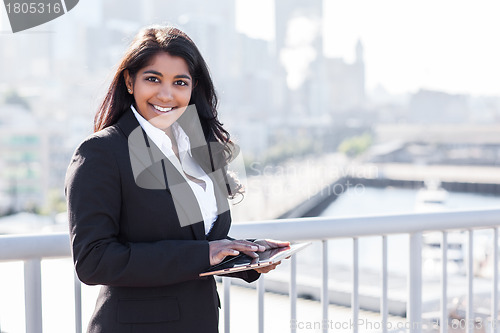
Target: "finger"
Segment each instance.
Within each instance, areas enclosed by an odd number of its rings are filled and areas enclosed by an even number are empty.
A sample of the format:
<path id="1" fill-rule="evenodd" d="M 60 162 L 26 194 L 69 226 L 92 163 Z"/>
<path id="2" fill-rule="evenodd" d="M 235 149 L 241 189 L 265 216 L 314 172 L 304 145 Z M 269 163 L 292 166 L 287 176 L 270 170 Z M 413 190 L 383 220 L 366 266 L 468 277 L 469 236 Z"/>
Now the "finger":
<path id="1" fill-rule="evenodd" d="M 239 251 L 234 250 L 229 248 L 223 248 L 210 258 L 210 265 L 214 265 L 218 264 L 223 261 L 226 256 L 235 256 L 239 254 Z"/>
<path id="2" fill-rule="evenodd" d="M 260 250 L 259 246 L 255 244 L 250 242 L 248 243 L 233 242 L 228 246 L 231 248 L 238 251 L 245 252 L 245 251 L 250 252 L 255 252 Z"/>
<path id="3" fill-rule="evenodd" d="M 259 269 L 258 271 L 261 273 L 266 273 L 270 272 L 270 271 L 275 269 L 275 265 L 269 265 L 271 266 L 267 266 Z"/>
<path id="4" fill-rule="evenodd" d="M 259 259 L 256 258 L 252 259 L 252 260 L 250 264 L 254 264 L 258 262 L 258 260 Z"/>
<path id="5" fill-rule="evenodd" d="M 274 270 L 281 262 L 282 261 L 278 262 L 272 265 L 268 266 L 270 269 L 270 270 Z"/>
<path id="6" fill-rule="evenodd" d="M 216 257 L 222 260 L 227 256 L 234 256 L 239 255 L 239 251 L 229 248 L 222 248 L 216 255 Z"/>
<path id="7" fill-rule="evenodd" d="M 272 264 L 272 265 L 265 267 L 269 270 L 268 271 L 275 269 L 278 264 Z"/>
<path id="8" fill-rule="evenodd" d="M 250 251 L 244 251 L 241 253 L 243 253 L 255 259 L 259 258 L 259 255 L 257 253 Z"/>
<path id="9" fill-rule="evenodd" d="M 266 273 L 270 272 L 270 271 L 275 269 L 281 262 L 281 261 L 278 262 L 271 265 L 256 269 L 254 269 L 260 273 Z"/>
<path id="10" fill-rule="evenodd" d="M 290 246 L 290 242 L 288 241 L 283 241 L 270 239 L 266 239 L 267 242 L 274 247 L 285 247 Z"/>
<path id="11" fill-rule="evenodd" d="M 265 268 L 256 268 L 255 271 L 257 271 L 259 273 L 264 274 L 262 273 L 266 273 L 268 272 L 267 267 Z"/>
<path id="12" fill-rule="evenodd" d="M 282 241 L 270 239 L 267 239 L 263 240 L 259 240 L 258 242 L 266 247 L 266 249 L 272 249 L 277 248 L 290 246 L 290 242 L 286 241 Z"/>
<path id="13" fill-rule="evenodd" d="M 234 240 L 233 243 L 236 243 L 244 245 L 257 247 L 257 250 L 254 250 L 261 252 L 266 250 L 265 246 L 262 245 L 257 243 L 245 240 Z"/>

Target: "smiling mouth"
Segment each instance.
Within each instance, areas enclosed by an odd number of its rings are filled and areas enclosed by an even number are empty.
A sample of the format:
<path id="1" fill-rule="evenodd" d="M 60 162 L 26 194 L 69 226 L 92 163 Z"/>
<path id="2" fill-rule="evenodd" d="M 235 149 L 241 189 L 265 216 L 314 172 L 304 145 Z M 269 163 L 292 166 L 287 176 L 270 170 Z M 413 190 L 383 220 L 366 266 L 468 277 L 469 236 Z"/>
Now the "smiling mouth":
<path id="1" fill-rule="evenodd" d="M 152 105 L 157 111 L 164 112 L 164 113 L 167 112 L 171 111 L 174 108 L 172 107 L 168 107 L 164 108 L 156 105 Z"/>

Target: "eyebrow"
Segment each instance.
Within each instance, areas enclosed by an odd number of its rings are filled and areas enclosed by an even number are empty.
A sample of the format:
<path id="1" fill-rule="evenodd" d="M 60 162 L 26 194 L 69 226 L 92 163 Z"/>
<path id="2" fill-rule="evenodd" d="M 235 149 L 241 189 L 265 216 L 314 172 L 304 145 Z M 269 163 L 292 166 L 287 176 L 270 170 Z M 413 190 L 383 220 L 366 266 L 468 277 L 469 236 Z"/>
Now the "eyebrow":
<path id="1" fill-rule="evenodd" d="M 153 74 L 158 76 L 163 77 L 163 74 L 157 71 L 152 70 L 148 70 L 143 73 L 144 74 Z M 191 77 L 188 75 L 183 74 L 179 74 L 173 77 L 176 78 L 184 78 L 190 80 L 191 80 Z"/>

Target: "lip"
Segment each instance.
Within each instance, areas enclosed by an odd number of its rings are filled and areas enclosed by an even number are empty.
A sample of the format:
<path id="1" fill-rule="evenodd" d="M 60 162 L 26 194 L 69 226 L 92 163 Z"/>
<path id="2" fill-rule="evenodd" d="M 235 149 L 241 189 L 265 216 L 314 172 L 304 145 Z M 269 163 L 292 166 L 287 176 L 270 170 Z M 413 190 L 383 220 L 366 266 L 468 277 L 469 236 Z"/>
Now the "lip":
<path id="1" fill-rule="evenodd" d="M 159 114 L 165 114 L 170 112 L 176 109 L 174 108 L 176 107 L 164 107 L 154 104 L 150 104 L 150 105 L 155 112 Z M 163 110 L 161 109 L 170 109 L 168 110 Z"/>

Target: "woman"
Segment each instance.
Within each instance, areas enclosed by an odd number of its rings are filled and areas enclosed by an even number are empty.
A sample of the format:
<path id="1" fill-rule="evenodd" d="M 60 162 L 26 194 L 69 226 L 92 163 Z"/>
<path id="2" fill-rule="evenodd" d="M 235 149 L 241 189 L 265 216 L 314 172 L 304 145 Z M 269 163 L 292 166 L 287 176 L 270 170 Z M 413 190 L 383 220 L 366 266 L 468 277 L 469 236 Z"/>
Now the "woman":
<path id="1" fill-rule="evenodd" d="M 87 332 L 218 332 L 219 299 L 213 277 L 200 278 L 198 274 L 227 257 L 243 253 L 256 257 L 256 252 L 271 248 L 287 246 L 289 242 L 233 240 L 227 236 L 231 220 L 227 199 L 234 196 L 240 189 L 227 173 L 226 166 L 235 153 L 235 146 L 217 118 L 217 100 L 207 66 L 195 45 L 187 35 L 175 28 L 155 26 L 142 30 L 129 47 L 119 66 L 105 98 L 95 117 L 95 133 L 82 142 L 75 152 L 66 174 L 66 190 L 73 256 L 77 273 L 82 283 L 103 285 Z M 250 283 L 277 266 L 273 266 L 232 274 Z"/>

